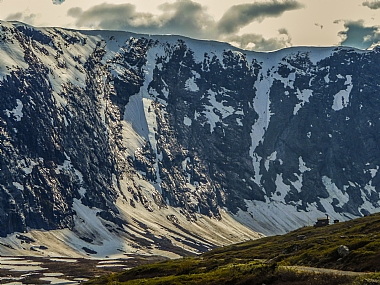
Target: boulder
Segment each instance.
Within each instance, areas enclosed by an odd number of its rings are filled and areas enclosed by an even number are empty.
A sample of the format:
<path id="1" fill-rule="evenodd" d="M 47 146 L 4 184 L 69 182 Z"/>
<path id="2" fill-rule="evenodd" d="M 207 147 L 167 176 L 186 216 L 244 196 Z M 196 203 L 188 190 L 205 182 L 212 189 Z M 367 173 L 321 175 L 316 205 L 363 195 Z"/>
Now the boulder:
<path id="1" fill-rule="evenodd" d="M 348 247 L 344 245 L 340 245 L 337 250 L 340 257 L 344 258 L 345 257 L 349 254 L 349 249 Z"/>

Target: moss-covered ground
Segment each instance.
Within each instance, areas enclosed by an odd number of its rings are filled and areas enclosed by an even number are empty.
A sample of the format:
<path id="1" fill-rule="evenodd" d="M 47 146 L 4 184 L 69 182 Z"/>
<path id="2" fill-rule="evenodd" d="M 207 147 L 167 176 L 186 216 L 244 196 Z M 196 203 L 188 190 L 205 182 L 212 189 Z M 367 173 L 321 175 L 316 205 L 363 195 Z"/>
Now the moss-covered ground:
<path id="1" fill-rule="evenodd" d="M 267 284 L 356 284 L 380 284 L 380 274 L 375 273 L 380 269 L 380 214 L 374 214 L 369 216 L 320 228 L 308 227 L 301 228 L 284 235 L 267 237 L 242 243 L 215 249 L 196 257 L 187 257 L 138 267 L 119 273 L 106 275 L 96 279 L 91 280 L 86 284 Z M 343 274 L 306 272 L 290 269 L 285 266 L 304 266 L 370 273 L 363 276 L 348 276 Z M 349 254 L 344 257 L 340 256 L 337 249 L 342 245 L 349 247 Z"/>

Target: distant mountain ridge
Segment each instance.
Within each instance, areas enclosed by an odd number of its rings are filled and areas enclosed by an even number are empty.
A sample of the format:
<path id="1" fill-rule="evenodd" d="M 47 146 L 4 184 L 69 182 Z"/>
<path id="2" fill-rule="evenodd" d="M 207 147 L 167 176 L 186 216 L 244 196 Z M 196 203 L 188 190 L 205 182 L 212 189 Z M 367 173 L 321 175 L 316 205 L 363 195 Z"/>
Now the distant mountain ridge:
<path id="1" fill-rule="evenodd" d="M 190 251 L 204 251 L 211 246 L 257 237 L 254 231 L 270 234 L 282 233 L 313 222 L 315 218 L 327 212 L 333 219 L 348 219 L 378 211 L 379 192 L 379 98 L 379 49 L 364 51 L 347 48 L 292 48 L 270 53 L 259 53 L 239 50 L 224 43 L 200 41 L 175 36 L 151 36 L 109 31 L 76 31 L 57 28 L 36 28 L 17 23 L 1 22 L 0 33 L 0 212 L 0 236 L 37 229 L 51 230 L 68 229 L 74 236 L 70 245 L 74 248 L 93 247 L 98 254 L 109 235 L 118 240 L 113 251 L 130 249 L 143 245 L 144 250 L 162 250 L 181 254 L 183 244 Z M 121 249 L 124 239 L 134 244 Z M 222 232 L 220 238 L 215 237 L 214 230 Z"/>

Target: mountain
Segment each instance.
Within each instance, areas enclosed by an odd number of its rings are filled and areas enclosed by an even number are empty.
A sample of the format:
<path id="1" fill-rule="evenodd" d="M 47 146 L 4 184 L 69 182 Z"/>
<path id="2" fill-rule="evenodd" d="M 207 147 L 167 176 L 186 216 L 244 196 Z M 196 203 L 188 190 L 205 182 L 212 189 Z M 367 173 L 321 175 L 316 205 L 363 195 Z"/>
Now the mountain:
<path id="1" fill-rule="evenodd" d="M 265 53 L 240 50 L 224 43 L 194 40 L 177 36 L 152 36 L 113 31 L 79 31 L 57 28 L 35 28 L 18 22 L 0 22 L 0 154 L 0 235 L 1 251 L 9 254 L 26 249 L 25 242 L 45 244 L 41 253 L 104 255 L 131 252 L 138 252 L 179 255 L 206 251 L 213 247 L 267 235 L 282 233 L 314 222 L 317 217 L 327 214 L 333 219 L 345 220 L 375 212 L 379 210 L 379 100 L 377 94 L 379 90 L 380 49 L 365 51 L 341 47 L 322 48 L 300 47 Z"/>

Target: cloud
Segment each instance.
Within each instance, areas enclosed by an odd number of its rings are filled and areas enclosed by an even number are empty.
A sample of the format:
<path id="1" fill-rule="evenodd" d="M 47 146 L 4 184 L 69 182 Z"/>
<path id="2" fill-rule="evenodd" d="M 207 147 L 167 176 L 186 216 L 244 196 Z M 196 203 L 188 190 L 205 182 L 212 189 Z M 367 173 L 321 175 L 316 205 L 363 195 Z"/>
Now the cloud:
<path id="1" fill-rule="evenodd" d="M 380 1 L 366 1 L 362 3 L 363 6 L 367 6 L 368 8 L 373 9 L 375 10 L 380 8 Z"/>
<path id="2" fill-rule="evenodd" d="M 315 23 L 314 25 L 322 29 L 323 29 L 323 25 L 319 24 L 320 23 Z"/>
<path id="3" fill-rule="evenodd" d="M 6 17 L 5 20 L 8 21 L 18 21 L 22 19 L 23 19 L 23 13 L 19 12 L 17 13 L 11 14 Z"/>
<path id="4" fill-rule="evenodd" d="M 53 4 L 58 5 L 62 4 L 62 3 L 66 1 L 64 0 L 52 0 Z"/>
<path id="5" fill-rule="evenodd" d="M 272 51 L 291 46 L 291 38 L 286 29 L 283 28 L 278 30 L 279 34 L 279 37 L 275 37 L 266 39 L 261 35 L 257 34 L 244 34 L 240 36 L 238 35 L 232 35 L 225 38 L 225 40 L 229 41 L 234 45 L 239 47 L 243 49 L 259 51 Z"/>
<path id="6" fill-rule="evenodd" d="M 83 12 L 82 8 L 78 7 L 73 7 L 75 8 L 70 8 L 67 13 L 67 15 L 72 17 L 75 18 L 79 18 L 83 13 Z"/>
<path id="7" fill-rule="evenodd" d="M 8 15 L 5 19 L 7 21 L 18 21 L 28 23 L 32 25 L 34 24 L 39 16 L 39 15 L 33 13 L 29 14 L 26 14 L 19 12 L 16 13 Z"/>
<path id="8" fill-rule="evenodd" d="M 207 12 L 207 8 L 198 3 L 194 2 L 190 0 L 183 0 L 181 1 L 177 1 L 173 3 L 166 3 L 159 6 L 160 10 L 164 12 L 159 18 L 161 23 L 163 24 L 161 28 L 166 33 L 178 33 L 178 29 L 184 34 L 188 36 L 197 37 L 203 37 L 209 34 L 210 30 L 214 27 L 215 23 L 213 19 Z"/>
<path id="9" fill-rule="evenodd" d="M 380 42 L 380 26 L 375 26 L 365 27 L 363 19 L 358 21 L 344 21 L 344 26 L 346 30 L 339 32 L 339 36 L 341 36 L 342 40 L 340 44 L 344 46 L 349 46 L 358 48 L 363 49 L 367 49 L 376 44 Z M 338 23 L 342 21 L 335 22 Z"/>
<path id="10" fill-rule="evenodd" d="M 233 39 L 233 34 L 246 25 L 254 21 L 261 21 L 266 17 L 277 17 L 286 11 L 297 9 L 303 6 L 294 0 L 262 2 L 258 2 L 251 4 L 236 5 L 227 10 L 219 21 L 215 21 L 210 15 L 206 6 L 191 0 L 177 0 L 174 2 L 167 2 L 158 6 L 160 13 L 156 14 L 137 11 L 136 6 L 130 3 L 120 4 L 116 4 L 104 3 L 94 6 L 87 10 L 83 10 L 78 7 L 72 8 L 68 10 L 68 15 L 74 18 L 76 27 L 87 28 L 117 30 L 122 30 L 140 33 L 159 34 L 178 34 L 194 38 L 203 39 L 225 40 L 229 38 Z M 271 46 L 276 48 L 282 45 L 286 45 L 288 40 L 282 33 L 279 33 L 279 38 L 265 39 L 260 35 L 252 34 L 241 36 L 235 36 L 234 40 L 240 47 L 249 46 L 254 46 L 258 49 L 268 50 L 266 49 Z M 251 43 L 246 43 L 249 38 Z"/>
<path id="11" fill-rule="evenodd" d="M 285 0 L 287 1 L 279 1 L 275 0 L 270 2 L 258 2 L 246 4 L 236 5 L 233 6 L 226 11 L 218 23 L 218 29 L 221 33 L 225 34 L 229 34 L 237 32 L 241 28 L 245 26 L 254 21 L 258 21 L 261 22 L 264 18 L 269 17 L 277 17 L 281 16 L 284 12 L 292 10 L 299 9 L 303 7 L 299 2 L 295 1 Z"/>
<path id="12" fill-rule="evenodd" d="M 289 35 L 289 33 L 287 29 L 285 28 L 280 28 L 278 31 L 280 35 Z"/>
<path id="13" fill-rule="evenodd" d="M 136 31 L 144 31 L 145 28 L 152 28 L 159 23 L 155 20 L 153 15 L 148 13 L 138 13 L 135 6 L 131 4 L 119 4 L 121 5 L 103 3 L 95 6 L 85 11 L 78 7 L 72 8 L 68 10 L 68 15 L 77 19 L 75 24 L 80 27 L 85 27 L 105 29 L 115 29 L 126 30 L 133 29 Z"/>
<path id="14" fill-rule="evenodd" d="M 213 20 L 210 15 L 206 13 L 206 8 L 201 5 L 190 0 L 182 0 L 172 3 L 166 3 L 159 6 L 159 9 L 163 12 L 159 15 L 148 13 L 138 12 L 133 4 L 110 4 L 104 3 L 93 7 L 88 10 L 84 11 L 78 7 L 69 9 L 68 14 L 70 16 L 76 18 L 76 25 L 80 27 L 87 27 L 104 29 L 123 30 L 146 33 L 173 34 L 181 34 L 192 37 L 201 37 L 208 33 L 208 31 L 214 24 Z"/>

